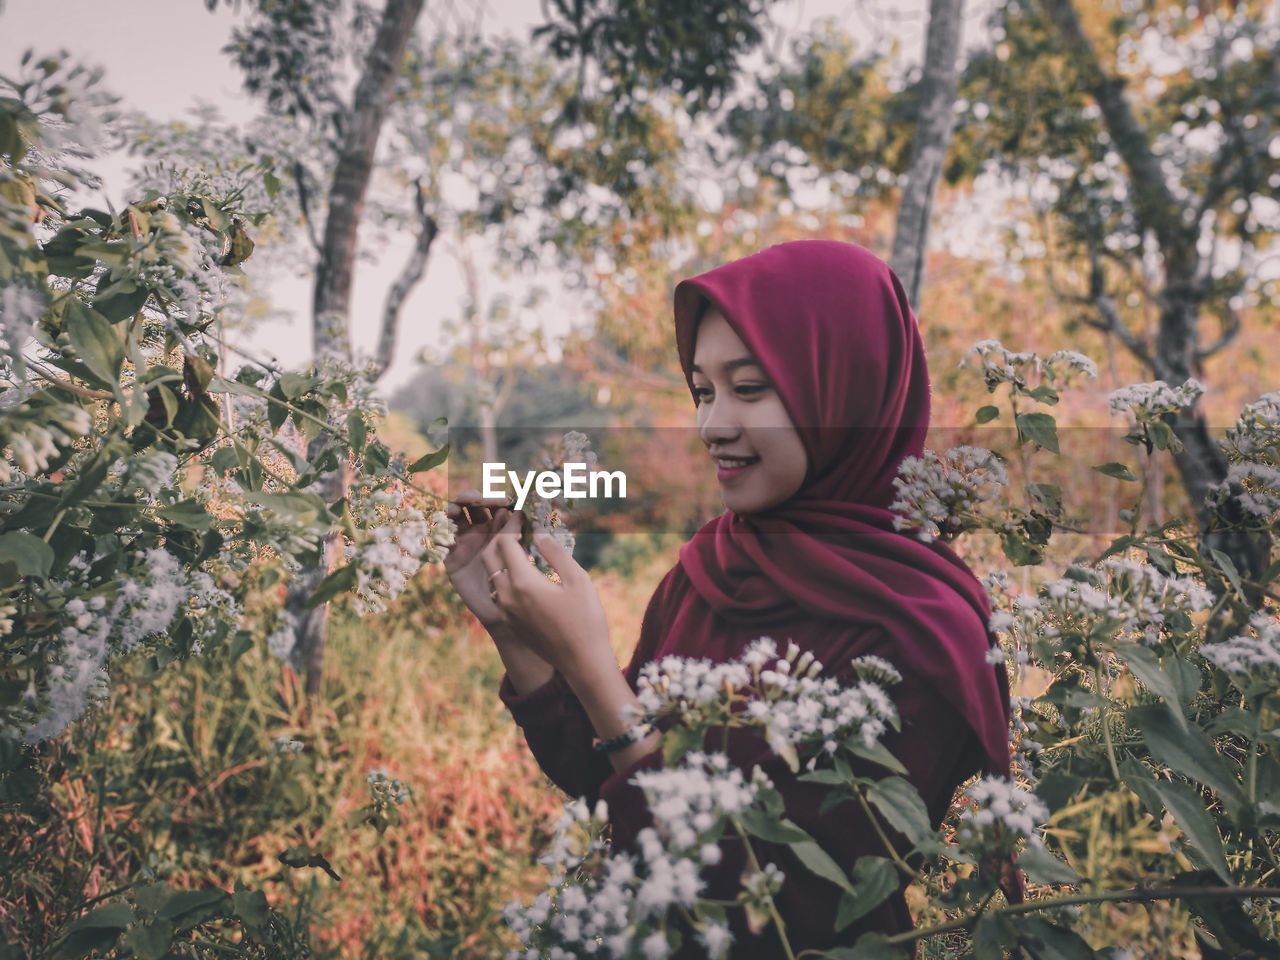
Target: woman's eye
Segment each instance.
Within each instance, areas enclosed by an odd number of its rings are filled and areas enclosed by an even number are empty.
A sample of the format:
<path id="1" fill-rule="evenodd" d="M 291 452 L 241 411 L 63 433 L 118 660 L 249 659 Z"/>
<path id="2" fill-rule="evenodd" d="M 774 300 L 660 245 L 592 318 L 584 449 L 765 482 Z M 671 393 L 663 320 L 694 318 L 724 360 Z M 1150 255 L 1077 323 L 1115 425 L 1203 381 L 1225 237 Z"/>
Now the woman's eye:
<path id="1" fill-rule="evenodd" d="M 700 403 L 705 396 L 710 394 L 711 392 L 708 388 L 700 387 L 694 387 L 692 390 L 692 394 L 695 404 Z"/>
<path id="2" fill-rule="evenodd" d="M 739 385 L 735 388 L 736 392 L 743 395 L 752 395 L 760 393 L 769 389 L 768 385 L 758 384 L 744 384 Z"/>

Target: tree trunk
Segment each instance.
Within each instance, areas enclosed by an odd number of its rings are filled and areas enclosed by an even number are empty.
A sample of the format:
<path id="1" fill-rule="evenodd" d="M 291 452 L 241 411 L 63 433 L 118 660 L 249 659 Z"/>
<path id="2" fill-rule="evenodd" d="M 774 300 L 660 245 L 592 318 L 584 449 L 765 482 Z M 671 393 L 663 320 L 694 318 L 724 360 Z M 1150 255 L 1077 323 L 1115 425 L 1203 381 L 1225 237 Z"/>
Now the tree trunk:
<path id="1" fill-rule="evenodd" d="M 1095 48 L 1082 27 L 1071 0 L 1040 0 L 1042 7 L 1059 32 L 1087 90 L 1098 103 L 1108 131 L 1129 172 L 1133 190 L 1134 212 L 1142 231 L 1150 230 L 1156 239 L 1163 262 L 1163 286 L 1159 324 L 1154 351 L 1144 360 L 1157 377 L 1176 387 L 1198 372 L 1199 358 L 1204 355 L 1197 326 L 1199 306 L 1208 289 L 1195 278 L 1208 274 L 1196 245 L 1198 225 L 1185 223 L 1182 214 L 1186 207 L 1171 194 L 1146 133 L 1139 124 L 1125 96 L 1123 80 L 1111 76 L 1101 67 Z M 1219 549 L 1246 579 L 1258 580 L 1266 568 L 1271 548 L 1271 537 L 1240 532 L 1210 532 L 1212 518 L 1203 500 L 1212 485 L 1226 481 L 1227 459 L 1211 435 L 1202 413 L 1196 408 L 1165 417 L 1186 449 L 1173 457 L 1193 506 L 1204 555 Z M 1248 600 L 1253 606 L 1261 603 L 1261 594 L 1254 590 Z M 1243 515 L 1234 500 L 1227 512 Z M 1237 486 L 1230 491 L 1235 499 L 1243 492 Z M 1110 324 L 1119 325 L 1119 317 L 1112 312 Z M 1129 345 L 1134 339 L 1131 334 L 1121 339 Z"/>
<path id="2" fill-rule="evenodd" d="M 899 209 L 890 264 L 901 280 L 913 309 L 918 306 L 925 265 L 931 211 L 954 126 L 954 107 L 957 90 L 959 53 L 962 24 L 963 0 L 930 0 L 930 12 L 920 90 L 920 112 L 914 135 L 911 159 Z"/>
<path id="3" fill-rule="evenodd" d="M 359 222 L 372 172 L 377 141 L 395 92 L 395 84 L 409 39 L 425 0 L 386 0 L 382 18 L 357 86 L 336 168 L 330 185 L 328 210 L 317 267 L 313 295 L 313 352 L 317 366 L 330 357 L 352 362 L 349 328 L 351 292 Z M 327 603 L 307 612 L 301 608 L 336 562 L 342 541 L 339 533 L 324 541 L 320 567 L 304 569 L 292 581 L 286 602 L 288 610 L 296 616 L 299 653 L 305 669 L 307 694 L 318 694 L 321 684 L 327 623 Z M 346 494 L 346 460 L 338 468 L 320 477 L 320 493 L 330 505 Z M 308 459 L 317 456 L 330 437 L 322 430 L 309 446 Z"/>

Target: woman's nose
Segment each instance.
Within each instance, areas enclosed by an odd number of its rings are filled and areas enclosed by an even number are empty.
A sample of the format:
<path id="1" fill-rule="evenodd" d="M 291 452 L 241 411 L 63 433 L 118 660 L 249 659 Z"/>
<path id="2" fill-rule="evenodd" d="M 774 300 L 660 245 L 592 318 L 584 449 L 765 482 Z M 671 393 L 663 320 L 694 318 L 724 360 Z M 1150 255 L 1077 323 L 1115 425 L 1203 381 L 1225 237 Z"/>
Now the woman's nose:
<path id="1" fill-rule="evenodd" d="M 714 401 L 702 406 L 698 427 L 699 435 L 704 444 L 710 446 L 717 442 L 721 443 L 731 441 L 737 437 L 741 429 L 741 425 L 728 404 L 718 404 Z"/>

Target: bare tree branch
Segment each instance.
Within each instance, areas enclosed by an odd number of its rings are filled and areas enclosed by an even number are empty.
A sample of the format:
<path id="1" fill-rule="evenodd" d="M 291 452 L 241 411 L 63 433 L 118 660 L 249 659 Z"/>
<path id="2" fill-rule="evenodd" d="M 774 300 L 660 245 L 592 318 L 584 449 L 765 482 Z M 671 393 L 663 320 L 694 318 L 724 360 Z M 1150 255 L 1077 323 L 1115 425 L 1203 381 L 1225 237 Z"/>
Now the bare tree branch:
<path id="1" fill-rule="evenodd" d="M 1163 169 L 1125 96 L 1123 79 L 1107 75 L 1101 66 L 1093 43 L 1083 29 L 1071 0 L 1041 0 L 1041 4 L 1059 30 L 1086 87 L 1097 102 L 1117 150 L 1130 170 L 1135 205 L 1140 221 L 1154 231 L 1173 276 L 1191 276 L 1195 263 L 1179 261 L 1195 253 L 1194 235 L 1181 220 L 1182 207 L 1175 199 L 1166 183 Z"/>
<path id="2" fill-rule="evenodd" d="M 1241 329 L 1241 321 L 1238 313 L 1228 304 L 1224 304 L 1225 316 L 1222 321 L 1222 326 L 1220 336 L 1214 343 L 1196 351 L 1196 361 L 1202 361 L 1222 350 L 1236 339 Z"/>
<path id="3" fill-rule="evenodd" d="M 306 183 L 306 171 L 300 160 L 295 158 L 291 166 L 292 173 L 298 193 L 300 209 L 308 237 L 315 251 L 320 254 L 322 248 L 315 230 L 314 221 L 311 214 L 309 190 Z"/>
<path id="4" fill-rule="evenodd" d="M 347 323 L 349 316 L 357 231 L 372 170 L 377 140 L 394 96 L 395 84 L 412 29 L 423 8 L 424 0 L 386 0 L 383 15 L 356 90 L 350 115 L 351 125 L 342 143 L 329 194 L 329 205 L 313 298 L 313 339 L 316 358 L 335 353 L 350 359 L 350 347 Z"/>
<path id="5" fill-rule="evenodd" d="M 424 192 L 419 181 L 415 198 L 415 205 L 420 225 L 414 248 L 400 273 L 390 288 L 384 305 L 382 323 L 375 361 L 377 373 L 374 379 L 378 379 L 384 374 L 392 362 L 402 308 L 409 294 L 422 278 L 428 261 L 432 244 L 438 233 L 438 224 L 426 209 Z"/>
<path id="6" fill-rule="evenodd" d="M 920 113 L 913 140 L 912 154 L 898 215 L 890 264 L 902 281 L 910 304 L 917 307 L 923 278 L 931 211 L 954 126 L 954 106 L 956 97 L 963 0 L 931 0 L 922 79 L 920 83 Z"/>
<path id="7" fill-rule="evenodd" d="M 359 223 L 372 171 L 378 137 L 395 94 L 395 85 L 412 31 L 424 5 L 424 0 L 386 0 L 382 16 L 359 80 L 347 124 L 338 125 L 343 133 L 337 163 L 330 186 L 326 221 L 316 269 L 312 310 L 313 353 L 316 363 L 334 355 L 351 362 L 349 329 L 352 285 Z M 306 567 L 290 581 L 285 607 L 297 624 L 298 645 L 305 670 L 305 690 L 310 697 L 321 690 L 328 621 L 328 603 L 308 610 L 305 605 L 341 554 L 341 535 L 331 534 L 323 543 L 318 567 Z M 342 457 L 337 468 L 321 475 L 319 494 L 332 504 L 346 495 L 349 465 Z M 314 461 L 330 440 L 328 429 L 320 431 L 308 446 L 307 459 Z"/>

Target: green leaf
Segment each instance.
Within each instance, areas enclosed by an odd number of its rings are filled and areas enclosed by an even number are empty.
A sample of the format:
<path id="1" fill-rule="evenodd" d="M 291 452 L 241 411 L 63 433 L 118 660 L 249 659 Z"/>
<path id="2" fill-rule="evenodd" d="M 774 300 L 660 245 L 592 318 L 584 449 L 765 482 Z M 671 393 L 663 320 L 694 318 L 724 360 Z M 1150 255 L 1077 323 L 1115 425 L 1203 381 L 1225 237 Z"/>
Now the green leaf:
<path id="1" fill-rule="evenodd" d="M 127 903 L 119 902 L 98 907 L 74 921 L 68 926 L 68 931 L 87 930 L 121 930 L 128 926 L 134 919 L 134 909 Z"/>
<path id="2" fill-rule="evenodd" d="M 218 913 L 224 912 L 228 905 L 229 899 L 225 891 L 215 888 L 199 890 L 184 890 L 176 892 L 167 901 L 159 911 L 161 917 L 173 920 L 182 920 L 186 924 L 201 922 Z"/>
<path id="3" fill-rule="evenodd" d="M 208 220 L 209 224 L 216 230 L 220 231 L 225 230 L 229 223 L 228 217 L 211 199 L 201 197 L 199 202 L 204 215 Z"/>
<path id="4" fill-rule="evenodd" d="M 269 199 L 274 199 L 281 188 L 281 180 L 269 169 L 262 171 L 262 179 L 263 185 Z"/>
<path id="5" fill-rule="evenodd" d="M 54 552 L 51 546 L 43 540 L 25 531 L 18 530 L 0 535 L 0 562 L 12 562 L 20 575 L 47 578 L 54 560 Z"/>
<path id="6" fill-rule="evenodd" d="M 869 932 L 860 936 L 853 947 L 841 947 L 826 952 L 822 956 L 835 960 L 899 960 L 908 955 L 903 949 L 887 943 L 887 938 L 883 933 Z M 915 949 L 911 946 L 907 947 L 910 955 L 915 956 Z"/>
<path id="7" fill-rule="evenodd" d="M 1117 653 L 1126 663 L 1129 668 L 1150 690 L 1163 698 L 1170 708 L 1169 713 L 1180 728 L 1186 730 L 1186 721 L 1182 713 L 1178 690 L 1173 680 L 1162 668 L 1154 652 L 1141 644 L 1129 642 L 1119 642 L 1116 647 Z"/>
<path id="8" fill-rule="evenodd" d="M 891 860 L 883 857 L 863 856 L 856 861 L 852 873 L 855 892 L 842 895 L 837 912 L 834 930 L 841 931 L 876 908 L 898 889 L 898 873 Z"/>
<path id="9" fill-rule="evenodd" d="M 790 820 L 771 817 L 765 812 L 757 808 L 751 807 L 741 813 L 738 819 L 744 830 L 751 835 L 768 842 L 783 844 L 797 844 L 808 843 L 813 844 L 813 840 L 808 833 Z"/>
<path id="10" fill-rule="evenodd" d="M 220 446 L 213 454 L 210 461 L 210 465 L 213 471 L 220 477 L 226 473 L 236 470 L 239 466 L 239 458 L 233 448 L 229 446 Z"/>
<path id="11" fill-rule="evenodd" d="M 1035 793 L 1053 812 L 1058 811 L 1070 801 L 1085 781 L 1083 777 L 1070 774 L 1058 767 L 1047 772 L 1036 785 Z"/>
<path id="12" fill-rule="evenodd" d="M 843 742 L 844 748 L 858 757 L 872 762 L 902 776 L 908 775 L 908 769 L 878 740 L 868 747 L 861 738 L 860 734 L 855 734 Z"/>
<path id="13" fill-rule="evenodd" d="M 407 468 L 408 473 L 424 472 L 432 469 L 447 459 L 451 445 L 446 443 L 439 449 L 422 457 Z"/>
<path id="14" fill-rule="evenodd" d="M 252 649 L 253 643 L 253 635 L 251 631 L 245 630 L 238 630 L 233 636 L 229 652 L 229 659 L 233 664 L 245 653 Z"/>
<path id="15" fill-rule="evenodd" d="M 211 529 L 215 519 L 206 512 L 203 505 L 197 500 L 187 499 L 156 510 L 156 515 L 177 527 L 188 530 L 203 532 Z"/>
<path id="16" fill-rule="evenodd" d="M 1019 413 L 1016 418 L 1019 445 L 1032 440 L 1041 447 L 1056 454 L 1060 452 L 1058 442 L 1055 418 L 1047 413 Z"/>
<path id="17" fill-rule="evenodd" d="M 1056 857 L 1045 848 L 1036 846 L 1029 846 L 1018 856 L 1017 866 L 1024 871 L 1032 882 L 1043 885 L 1054 884 L 1076 885 L 1083 879 L 1070 865 Z"/>
<path id="18" fill-rule="evenodd" d="M 319 378 L 285 372 L 279 377 L 279 382 L 284 398 L 291 401 L 313 389 L 321 382 Z"/>
<path id="19" fill-rule="evenodd" d="M 1019 918 L 1013 921 L 1019 932 L 1019 943 L 1028 955 L 1040 960 L 1092 960 L 1096 955 L 1086 941 L 1073 931 L 1051 923 L 1041 917 L 1031 916 Z"/>
<path id="20" fill-rule="evenodd" d="M 791 842 L 791 849 L 796 856 L 812 873 L 837 885 L 848 894 L 856 896 L 856 890 L 842 868 L 815 842 L 810 840 L 805 842 Z"/>
<path id="21" fill-rule="evenodd" d="M 79 358 L 96 377 L 96 385 L 113 391 L 119 388 L 120 372 L 124 357 L 124 343 L 117 337 L 105 318 L 73 298 L 66 308 L 66 331 Z"/>
<path id="22" fill-rule="evenodd" d="M 984 424 L 998 418 L 1000 411 L 998 407 L 993 405 L 985 405 L 976 412 L 975 419 L 977 424 Z"/>
<path id="23" fill-rule="evenodd" d="M 280 383 L 278 380 L 271 388 L 268 394 L 267 409 L 269 425 L 272 433 L 276 433 L 288 418 L 291 412 L 285 404 L 288 400 L 283 391 Z"/>
<path id="24" fill-rule="evenodd" d="M 900 777 L 890 777 L 870 785 L 867 790 L 867 798 L 891 826 L 917 848 L 931 845 L 936 837 L 930 822 L 928 811 L 916 788 L 908 781 Z"/>
<path id="25" fill-rule="evenodd" d="M 1240 575 L 1233 561 L 1228 555 L 1217 549 L 1211 549 L 1210 553 L 1218 567 L 1224 572 L 1240 600 L 1243 602 L 1247 602 Z"/>
<path id="26" fill-rule="evenodd" d="M 158 912 L 165 902 L 174 892 L 172 887 L 168 883 L 161 882 L 134 886 L 134 900 L 141 910 L 154 914 Z"/>
<path id="27" fill-rule="evenodd" d="M 328 506 L 318 494 L 295 492 L 286 493 L 254 492 L 243 494 L 243 500 L 270 509 L 279 515 L 290 515 L 300 523 L 309 524 L 321 518 L 328 519 Z"/>
<path id="28" fill-rule="evenodd" d="M 1027 395 L 1042 403 L 1049 405 L 1056 405 L 1059 401 L 1059 395 L 1057 391 L 1046 384 L 1043 384 L 1027 392 Z"/>
<path id="29" fill-rule="evenodd" d="M 140 960 L 160 960 L 167 954 L 174 935 L 174 928 L 172 923 L 166 920 L 159 920 L 135 926 L 128 931 L 125 937 L 125 945 L 132 949 Z"/>
<path id="30" fill-rule="evenodd" d="M 244 383 L 239 380 L 229 380 L 215 374 L 210 380 L 207 388 L 209 392 L 256 397 L 263 397 L 263 390 Z M 246 372 L 242 370 L 237 376 Z"/>
<path id="31" fill-rule="evenodd" d="M 347 420 L 347 430 L 351 448 L 353 455 L 358 455 L 363 449 L 366 438 L 366 427 L 363 417 L 359 411 L 352 411 Z"/>
<path id="32" fill-rule="evenodd" d="M 358 567 L 355 563 L 338 568 L 323 579 L 305 605 L 303 609 L 312 609 L 330 600 L 334 597 L 352 590 L 356 587 Z"/>
<path id="33" fill-rule="evenodd" d="M 262 939 L 269 933 L 269 905 L 263 890 L 247 890 L 241 882 L 237 881 L 232 897 L 232 911 L 250 935 L 256 939 Z"/>
<path id="34" fill-rule="evenodd" d="M 1153 705 L 1132 708 L 1127 713 L 1127 721 L 1142 734 L 1152 755 L 1158 760 L 1189 779 L 1200 782 L 1214 790 L 1229 808 L 1240 810 L 1247 803 L 1238 781 L 1203 730 L 1195 723 L 1179 725 L 1168 709 Z"/>
<path id="35" fill-rule="evenodd" d="M 1233 883 L 1226 861 L 1221 839 L 1216 826 L 1206 810 L 1200 793 L 1183 783 L 1158 780 L 1150 781 L 1150 786 L 1157 793 L 1187 839 L 1208 862 L 1214 871 L 1229 885 Z"/>
<path id="36" fill-rule="evenodd" d="M 93 308 L 110 322 L 115 324 L 135 315 L 141 310 L 151 292 L 149 288 L 129 281 L 107 285 L 105 280 L 108 275 L 104 274 L 93 301 Z"/>
<path id="37" fill-rule="evenodd" d="M 1033 482 L 1027 485 L 1029 492 L 1051 513 L 1060 513 L 1062 509 L 1062 500 L 1060 487 L 1054 484 Z"/>
<path id="38" fill-rule="evenodd" d="M 1118 462 L 1113 461 L 1100 465 L 1096 465 L 1092 467 L 1093 470 L 1106 476 L 1121 480 L 1130 482 L 1138 480 L 1138 477 L 1131 472 L 1126 465 Z"/>

